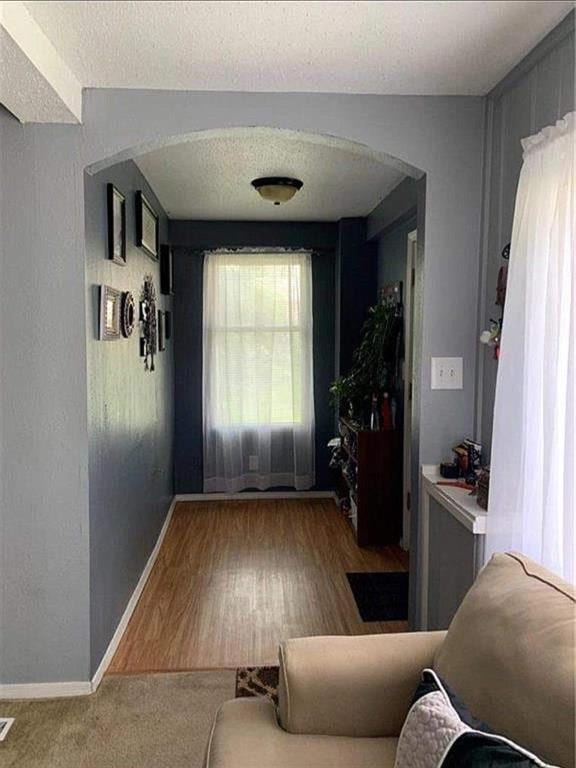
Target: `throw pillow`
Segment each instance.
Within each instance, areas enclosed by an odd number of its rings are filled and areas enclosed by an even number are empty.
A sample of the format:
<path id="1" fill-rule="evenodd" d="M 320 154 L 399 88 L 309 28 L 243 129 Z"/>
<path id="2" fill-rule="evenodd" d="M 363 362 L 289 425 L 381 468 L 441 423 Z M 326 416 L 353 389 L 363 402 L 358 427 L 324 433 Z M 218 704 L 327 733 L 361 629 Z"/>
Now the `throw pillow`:
<path id="1" fill-rule="evenodd" d="M 401 732 L 396 757 L 395 768 L 555 768 L 506 738 L 490 732 L 488 728 L 471 720 L 468 712 L 463 719 L 455 707 L 448 692 L 440 679 L 433 670 L 427 669 L 422 672 L 422 678 Z"/>

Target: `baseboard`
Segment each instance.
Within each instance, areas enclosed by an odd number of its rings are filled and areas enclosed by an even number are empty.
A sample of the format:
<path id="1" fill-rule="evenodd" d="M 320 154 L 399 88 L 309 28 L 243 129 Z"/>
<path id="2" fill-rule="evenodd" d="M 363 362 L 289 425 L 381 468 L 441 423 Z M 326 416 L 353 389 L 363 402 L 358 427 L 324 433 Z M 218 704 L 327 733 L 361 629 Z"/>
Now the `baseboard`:
<path id="1" fill-rule="evenodd" d="M 90 681 L 79 681 L 75 682 L 57 682 L 35 683 L 11 684 L 0 684 L 0 699 L 4 700 L 27 699 L 38 699 L 49 698 L 82 696 L 92 693 L 92 685 Z"/>
<path id="2" fill-rule="evenodd" d="M 96 691 L 116 651 L 148 579 L 157 558 L 171 520 L 178 497 L 173 497 L 169 509 L 155 545 L 143 570 L 139 580 L 132 594 L 109 645 L 92 679 L 90 692 Z"/>
<path id="3" fill-rule="evenodd" d="M 154 547 L 144 568 L 105 653 L 91 681 L 8 684 L 0 684 L 0 699 L 27 699 L 71 697 L 88 695 L 96 691 L 117 649 L 121 639 L 145 586 L 158 555 L 170 523 L 177 500 L 174 496 Z"/>
<path id="4" fill-rule="evenodd" d="M 208 493 L 178 494 L 174 497 L 176 502 L 195 501 L 220 501 L 227 500 L 284 499 L 327 498 L 333 499 L 335 495 L 333 491 L 258 491 L 253 492 L 225 493 Z"/>

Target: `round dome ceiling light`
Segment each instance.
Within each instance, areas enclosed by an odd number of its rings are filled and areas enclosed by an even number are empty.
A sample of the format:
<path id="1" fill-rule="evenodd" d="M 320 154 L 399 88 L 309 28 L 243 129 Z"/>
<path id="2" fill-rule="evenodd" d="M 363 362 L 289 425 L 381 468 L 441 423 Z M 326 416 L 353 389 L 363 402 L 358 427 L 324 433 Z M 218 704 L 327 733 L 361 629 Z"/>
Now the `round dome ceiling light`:
<path id="1" fill-rule="evenodd" d="M 253 180 L 251 184 L 258 192 L 263 199 L 277 205 L 287 202 L 293 198 L 297 191 L 302 188 L 303 182 L 297 179 L 284 177 L 264 177 Z"/>

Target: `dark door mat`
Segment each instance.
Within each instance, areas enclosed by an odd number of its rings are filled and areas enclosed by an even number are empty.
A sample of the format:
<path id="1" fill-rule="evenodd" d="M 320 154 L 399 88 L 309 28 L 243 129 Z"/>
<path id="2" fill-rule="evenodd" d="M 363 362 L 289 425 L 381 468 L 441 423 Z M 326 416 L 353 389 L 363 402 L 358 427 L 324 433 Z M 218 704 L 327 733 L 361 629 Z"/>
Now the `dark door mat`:
<path id="1" fill-rule="evenodd" d="M 270 699 L 276 706 L 278 703 L 278 690 L 279 670 L 279 666 L 265 666 L 263 667 L 242 667 L 237 669 L 236 674 L 236 698 L 251 697 L 262 697 Z"/>
<path id="2" fill-rule="evenodd" d="M 408 620 L 408 572 L 354 572 L 346 574 L 359 612 L 364 622 Z"/>

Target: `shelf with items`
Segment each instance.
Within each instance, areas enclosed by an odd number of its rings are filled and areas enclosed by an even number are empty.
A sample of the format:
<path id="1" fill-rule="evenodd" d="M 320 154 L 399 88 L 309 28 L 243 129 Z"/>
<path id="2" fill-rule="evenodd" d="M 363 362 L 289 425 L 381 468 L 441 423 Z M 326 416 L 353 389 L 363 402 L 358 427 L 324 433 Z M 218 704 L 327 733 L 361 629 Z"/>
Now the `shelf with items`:
<path id="1" fill-rule="evenodd" d="M 397 544 L 401 536 L 402 518 L 401 491 L 402 467 L 402 436 L 400 430 L 366 430 L 348 419 L 341 417 L 339 425 L 342 450 L 341 474 L 356 505 L 356 523 L 355 527 L 358 544 L 362 546 L 379 546 L 389 544 Z"/>

